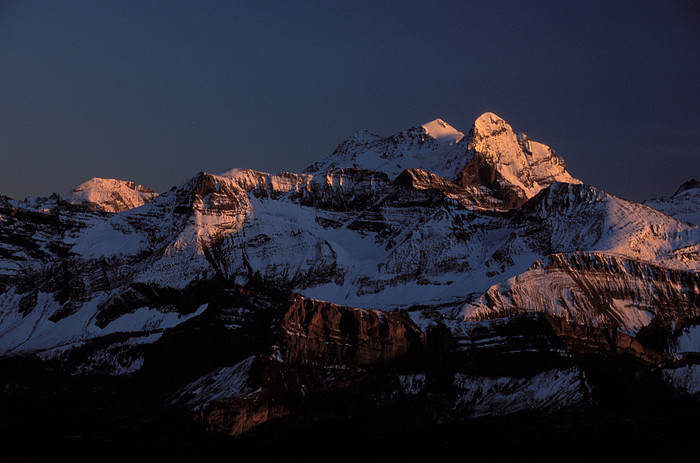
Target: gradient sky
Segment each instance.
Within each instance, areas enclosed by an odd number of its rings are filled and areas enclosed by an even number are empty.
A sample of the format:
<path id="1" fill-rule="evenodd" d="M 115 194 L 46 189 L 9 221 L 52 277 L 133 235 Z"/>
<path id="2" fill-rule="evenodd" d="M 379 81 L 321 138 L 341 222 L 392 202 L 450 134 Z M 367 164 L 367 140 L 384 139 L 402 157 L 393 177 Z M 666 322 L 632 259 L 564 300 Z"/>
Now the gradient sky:
<path id="1" fill-rule="evenodd" d="M 0 1 L 0 194 L 16 198 L 64 193 L 92 177 L 129 179 L 162 192 L 202 171 L 218 173 L 233 167 L 296 172 L 331 153 L 349 135 L 361 128 L 385 136 L 439 117 L 466 133 L 480 113 L 491 111 L 506 119 L 514 129 L 550 146 L 565 159 L 571 175 L 619 196 L 637 201 L 673 193 L 681 182 L 700 175 L 700 10 L 695 0 L 625 1 L 331 1 L 314 2 L 160 1 L 28 1 Z"/>

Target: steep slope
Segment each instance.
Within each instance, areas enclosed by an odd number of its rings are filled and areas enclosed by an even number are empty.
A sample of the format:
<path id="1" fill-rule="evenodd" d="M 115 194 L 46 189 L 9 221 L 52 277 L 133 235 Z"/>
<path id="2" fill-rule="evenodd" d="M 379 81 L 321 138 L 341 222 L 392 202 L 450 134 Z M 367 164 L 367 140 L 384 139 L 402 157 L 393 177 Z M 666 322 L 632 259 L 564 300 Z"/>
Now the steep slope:
<path id="1" fill-rule="evenodd" d="M 643 201 L 644 204 L 676 218 L 680 220 L 683 220 L 700 226 L 700 182 L 695 179 L 692 179 L 681 185 L 677 191 L 670 197 L 663 197 L 651 199 Z"/>
<path id="2" fill-rule="evenodd" d="M 477 320 L 507 316 L 519 313 L 545 312 L 585 326 L 598 326 L 616 328 L 633 335 L 655 320 L 666 328 L 677 332 L 700 316 L 700 307 L 697 300 L 700 277 L 697 272 L 674 270 L 603 253 L 577 253 L 557 254 L 537 262 L 528 270 L 502 283 L 492 287 L 475 301 L 467 304 L 461 310 L 461 316 L 466 320 Z"/>
<path id="3" fill-rule="evenodd" d="M 698 316 L 698 264 L 700 260 L 700 228 L 685 224 L 645 206 L 620 199 L 589 186 L 566 184 L 554 184 L 524 205 L 517 213 L 523 219 L 522 227 L 516 230 L 505 247 L 511 254 L 505 254 L 506 259 L 512 258 L 512 251 L 523 247 L 523 243 L 536 244 L 547 257 L 536 261 L 524 272 L 492 287 L 462 308 L 462 316 L 468 320 L 523 312 L 544 311 L 577 323 L 593 326 L 612 326 L 633 334 L 653 320 L 660 319 L 678 329 L 686 322 Z"/>
<path id="4" fill-rule="evenodd" d="M 205 247 L 220 234 L 237 227 L 246 212 L 247 196 L 216 182 L 212 176 L 202 173 L 144 206 L 116 214 L 92 213 L 60 201 L 54 210 L 28 215 L 32 222 L 23 223 L 28 236 L 18 235 L 16 221 L 29 213 L 21 208 L 25 205 L 17 201 L 7 212 L 8 220 L 2 220 L 3 239 L 1 248 L 12 257 L 6 273 L 7 289 L 0 296 L 3 311 L 0 315 L 0 343 L 3 354 L 54 352 L 53 356 L 70 347 L 79 345 L 87 340 L 117 332 L 131 333 L 148 341 L 154 332 L 180 323 L 203 309 L 203 304 L 195 304 L 199 283 L 215 277 L 217 273 L 208 262 Z M 50 250 L 59 249 L 60 253 L 43 252 L 30 255 L 23 249 L 16 250 L 18 240 L 32 250 L 37 246 L 32 239 L 47 217 L 52 219 L 44 247 Z M 150 276 L 155 274 L 163 285 L 154 284 Z M 66 226 L 56 219 L 69 216 Z"/>
<path id="5" fill-rule="evenodd" d="M 476 184 L 487 186 L 510 205 L 518 206 L 554 182 L 581 183 L 567 172 L 565 164 L 548 146 L 532 141 L 523 132 L 516 135 L 511 126 L 501 118 L 492 113 L 485 113 L 476 120 L 471 132 L 469 148 L 471 156 L 466 166 L 458 174 L 457 183 L 464 186 Z"/>

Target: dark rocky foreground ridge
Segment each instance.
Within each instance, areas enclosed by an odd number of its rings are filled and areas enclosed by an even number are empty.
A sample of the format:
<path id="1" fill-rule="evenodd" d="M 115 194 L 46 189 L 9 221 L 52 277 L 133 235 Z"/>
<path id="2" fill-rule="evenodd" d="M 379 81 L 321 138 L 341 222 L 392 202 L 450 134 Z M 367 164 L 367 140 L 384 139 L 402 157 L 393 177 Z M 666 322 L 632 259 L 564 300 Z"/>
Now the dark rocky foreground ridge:
<path id="1" fill-rule="evenodd" d="M 608 455 L 664 458 L 694 451 L 698 402 L 668 386 L 660 374 L 664 355 L 654 348 L 653 336 L 639 340 L 613 330 L 576 325 L 546 314 L 525 314 L 475 326 L 467 344 L 440 324 L 424 333 L 400 311 L 383 314 L 329 304 L 281 291 L 219 290 L 205 313 L 143 348 L 144 364 L 137 374 L 126 377 L 69 374 L 66 370 L 98 347 L 90 344 L 58 362 L 42 362 L 23 356 L 2 359 L 2 433 L 12 456 L 42 459 L 71 450 L 76 457 L 93 458 L 92 452 L 106 452 L 100 459 L 200 456 L 307 455 L 313 460 L 337 452 L 339 460 L 350 456 L 370 458 L 444 455 L 456 450 L 480 457 L 539 455 L 542 460 L 560 458 L 557 452 L 579 449 L 573 457 Z M 199 403 L 189 384 L 211 371 L 217 372 L 196 386 L 203 388 L 232 387 L 216 381 L 231 371 L 223 365 L 237 365 L 250 358 L 245 387 L 257 393 Z M 241 328 L 232 332 L 221 327 L 244 306 L 257 308 L 239 321 Z"/>
<path id="2" fill-rule="evenodd" d="M 304 174 L 270 174 L 236 169 L 219 175 L 202 173 L 161 196 L 124 182 L 86 181 L 78 196 L 0 200 L 0 431 L 7 460 L 42 461 L 64 455 L 72 459 L 129 460 L 281 457 L 343 460 L 461 456 L 481 459 L 522 458 L 584 460 L 619 457 L 656 461 L 695 455 L 700 386 L 700 227 L 649 207 L 617 198 L 571 177 L 564 164 L 549 148 L 513 131 L 503 120 L 488 112 L 466 136 L 439 120 L 387 138 L 358 132 Z M 672 200 L 687 215 L 692 184 Z"/>
<path id="3" fill-rule="evenodd" d="M 73 375 L 65 371 L 68 364 L 79 364 L 96 346 L 87 345 L 60 362 L 40 362 L 24 356 L 2 359 L 2 432 L 11 456 L 41 460 L 61 453 L 91 460 L 98 451 L 102 460 L 166 458 L 306 456 L 310 459 L 385 458 L 446 455 L 456 450 L 474 457 L 535 456 L 546 461 L 577 449 L 569 458 L 577 462 L 589 457 L 611 456 L 664 458 L 694 454 L 698 401 L 674 390 L 663 380 L 658 364 L 663 355 L 651 347 L 653 339 L 643 343 L 619 332 L 571 324 L 547 314 L 521 315 L 480 325 L 472 331 L 468 346 L 439 325 L 425 333 L 400 312 L 378 313 L 337 306 L 280 291 L 220 290 L 205 313 L 144 348 L 144 366 L 133 376 Z M 210 371 L 226 372 L 224 365 L 234 365 L 251 358 L 247 387 L 258 393 L 214 400 L 191 411 L 198 398 L 185 386 Z M 242 306 L 254 307 L 235 333 L 220 327 Z M 217 388 L 216 378 L 209 378 L 200 386 Z"/>

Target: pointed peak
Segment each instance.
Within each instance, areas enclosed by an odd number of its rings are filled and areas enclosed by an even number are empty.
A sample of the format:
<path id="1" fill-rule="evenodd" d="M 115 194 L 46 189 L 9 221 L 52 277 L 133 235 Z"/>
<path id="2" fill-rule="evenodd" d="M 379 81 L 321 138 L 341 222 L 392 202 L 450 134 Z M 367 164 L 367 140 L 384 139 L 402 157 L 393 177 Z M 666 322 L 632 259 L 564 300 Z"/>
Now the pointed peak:
<path id="1" fill-rule="evenodd" d="M 674 194 L 674 196 L 678 195 L 688 190 L 699 189 L 700 189 L 700 182 L 696 179 L 694 178 L 682 184 Z"/>
<path id="2" fill-rule="evenodd" d="M 498 124 L 505 123 L 504 119 L 492 112 L 485 112 L 476 119 L 475 123 L 490 124 Z"/>
<path id="3" fill-rule="evenodd" d="M 464 134 L 447 123 L 443 120 L 439 118 L 426 123 L 421 126 L 429 136 L 436 140 L 456 143 L 464 137 Z"/>
<path id="4" fill-rule="evenodd" d="M 490 135 L 504 130 L 508 130 L 512 131 L 512 129 L 506 121 L 492 112 L 486 112 L 477 118 L 474 124 L 474 127 L 477 132 L 483 135 Z"/>

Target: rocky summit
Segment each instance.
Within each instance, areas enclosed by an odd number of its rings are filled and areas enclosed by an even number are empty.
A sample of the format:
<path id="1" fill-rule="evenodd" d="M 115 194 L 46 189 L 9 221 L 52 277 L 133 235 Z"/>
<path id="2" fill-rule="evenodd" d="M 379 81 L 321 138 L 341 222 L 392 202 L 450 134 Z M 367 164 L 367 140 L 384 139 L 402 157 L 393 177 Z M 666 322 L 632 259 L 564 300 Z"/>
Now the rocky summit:
<path id="1" fill-rule="evenodd" d="M 181 185 L 160 194 L 129 181 L 92 178 L 65 196 L 16 200 L 0 196 L 0 430 L 11 455 L 47 456 L 59 448 L 74 454 L 138 458 L 146 454 L 201 457 L 213 452 L 302 454 L 330 459 L 435 455 L 445 451 L 494 457 L 567 451 L 581 457 L 624 456 L 666 457 L 691 452 L 700 406 L 700 236 L 697 181 L 685 184 L 674 196 L 640 203 L 623 200 L 573 177 L 554 150 L 516 131 L 496 114 L 485 113 L 465 133 L 438 119 L 385 138 L 362 130 L 341 143 L 331 155 L 299 173 L 267 173 L 235 168 L 219 174 L 200 172 Z"/>

